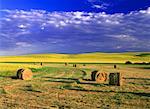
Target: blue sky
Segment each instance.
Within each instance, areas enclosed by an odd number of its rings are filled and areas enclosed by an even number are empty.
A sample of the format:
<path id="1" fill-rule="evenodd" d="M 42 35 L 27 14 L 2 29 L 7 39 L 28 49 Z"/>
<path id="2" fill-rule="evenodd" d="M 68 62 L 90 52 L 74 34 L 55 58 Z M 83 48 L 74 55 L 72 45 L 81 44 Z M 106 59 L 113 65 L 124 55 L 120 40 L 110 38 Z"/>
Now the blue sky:
<path id="1" fill-rule="evenodd" d="M 93 12 L 100 12 L 104 11 L 108 13 L 115 13 L 119 12 L 128 13 L 128 12 L 137 10 L 146 9 L 150 6 L 150 1 L 148 0 L 37 0 L 39 1 L 35 0 L 1 0 L 1 4 L 2 4 L 1 8 L 3 9 L 7 8 L 8 9 L 25 9 L 23 10 L 37 9 L 51 11 L 68 11 L 68 12 L 72 11 L 76 11 Z"/>
<path id="2" fill-rule="evenodd" d="M 150 0 L 37 0 L 0 0 L 0 55 L 16 55 L 34 53 L 79 53 L 100 51 L 101 52 L 115 52 L 138 51 L 150 51 Z"/>

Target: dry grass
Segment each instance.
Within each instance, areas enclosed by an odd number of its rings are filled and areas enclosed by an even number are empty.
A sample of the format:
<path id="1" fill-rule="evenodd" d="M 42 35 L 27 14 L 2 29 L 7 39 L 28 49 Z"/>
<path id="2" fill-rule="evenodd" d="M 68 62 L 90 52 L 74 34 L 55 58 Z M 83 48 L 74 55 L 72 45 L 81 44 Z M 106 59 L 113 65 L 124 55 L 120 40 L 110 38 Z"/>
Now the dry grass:
<path id="1" fill-rule="evenodd" d="M 6 69 L 0 70 L 0 108 L 15 109 L 64 109 L 85 109 L 108 108 L 121 108 L 119 109 L 130 108 L 134 109 L 141 108 L 150 108 L 150 71 L 149 66 L 139 66 L 129 65 L 131 66 L 123 65 L 117 65 L 117 69 L 114 69 L 112 64 L 88 64 L 85 66 L 81 65 L 77 65 L 77 68 L 73 68 L 72 65 L 64 66 L 64 64 L 45 64 L 41 68 L 40 65 L 28 64 L 7 64 L 8 70 Z M 107 81 L 103 83 L 98 83 L 91 81 L 86 81 L 91 78 L 91 71 L 98 70 L 105 72 L 121 72 L 124 78 L 124 82 L 123 86 L 109 86 Z M 26 81 L 11 78 L 20 67 L 24 66 L 32 68 L 33 73 L 34 77 L 32 80 Z M 0 64 L 0 68 L 6 66 L 4 64 Z M 86 74 L 82 72 L 84 70 Z M 85 80 L 80 79 L 84 78 Z"/>

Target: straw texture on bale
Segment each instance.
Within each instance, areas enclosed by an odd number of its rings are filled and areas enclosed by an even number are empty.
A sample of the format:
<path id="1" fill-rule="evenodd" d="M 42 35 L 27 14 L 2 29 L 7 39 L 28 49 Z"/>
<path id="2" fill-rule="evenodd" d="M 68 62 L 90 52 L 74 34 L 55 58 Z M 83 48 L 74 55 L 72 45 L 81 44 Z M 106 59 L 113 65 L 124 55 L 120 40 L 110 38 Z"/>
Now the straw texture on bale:
<path id="1" fill-rule="evenodd" d="M 115 73 L 110 73 L 109 76 L 109 85 L 121 86 L 122 84 L 121 73 L 117 73 L 119 72 Z"/>
<path id="2" fill-rule="evenodd" d="M 97 72 L 96 77 L 97 78 L 95 78 L 97 82 L 105 82 L 107 79 L 107 73 L 102 72 L 98 73 L 100 72 Z"/>
<path id="3" fill-rule="evenodd" d="M 20 69 L 17 71 L 17 75 L 16 75 L 18 79 L 27 80 L 31 80 L 32 78 L 32 71 L 29 69 Z"/>
<path id="4" fill-rule="evenodd" d="M 97 70 L 96 70 L 92 72 L 91 75 L 91 79 L 92 81 L 103 82 L 107 80 L 107 73 L 104 73 Z"/>

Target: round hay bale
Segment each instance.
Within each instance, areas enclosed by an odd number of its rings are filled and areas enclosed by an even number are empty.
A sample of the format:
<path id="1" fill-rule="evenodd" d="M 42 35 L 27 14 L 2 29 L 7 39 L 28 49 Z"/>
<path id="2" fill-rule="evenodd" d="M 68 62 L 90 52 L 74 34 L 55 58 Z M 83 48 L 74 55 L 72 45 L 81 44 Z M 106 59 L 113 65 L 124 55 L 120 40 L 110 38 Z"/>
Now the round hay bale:
<path id="1" fill-rule="evenodd" d="M 110 73 L 109 76 L 109 85 L 113 85 L 120 86 L 122 85 L 122 76 L 120 72 L 113 72 L 115 73 Z"/>
<path id="2" fill-rule="evenodd" d="M 117 65 L 114 65 L 114 69 L 118 68 L 117 67 Z"/>
<path id="3" fill-rule="evenodd" d="M 76 63 L 74 66 L 75 67 L 77 67 Z"/>
<path id="4" fill-rule="evenodd" d="M 69 63 L 65 63 L 65 66 L 69 65 L 67 64 Z"/>
<path id="5" fill-rule="evenodd" d="M 91 73 L 91 80 L 93 81 L 97 80 L 95 79 L 96 73 L 99 71 L 97 70 L 93 71 Z"/>
<path id="6" fill-rule="evenodd" d="M 105 82 L 107 79 L 107 73 L 101 72 L 97 72 L 95 78 L 96 81 L 99 82 Z"/>
<path id="7" fill-rule="evenodd" d="M 31 80 L 33 75 L 32 76 L 32 71 L 29 69 L 19 69 L 17 72 L 17 77 L 18 79 L 27 80 Z"/>

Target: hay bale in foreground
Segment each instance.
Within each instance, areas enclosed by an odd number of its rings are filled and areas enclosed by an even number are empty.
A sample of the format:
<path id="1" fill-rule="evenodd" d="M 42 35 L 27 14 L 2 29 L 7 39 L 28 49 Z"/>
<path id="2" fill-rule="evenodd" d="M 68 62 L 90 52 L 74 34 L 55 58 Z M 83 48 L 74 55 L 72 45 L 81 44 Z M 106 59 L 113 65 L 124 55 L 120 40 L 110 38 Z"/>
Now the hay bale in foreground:
<path id="1" fill-rule="evenodd" d="M 31 70 L 29 69 L 20 69 L 17 71 L 17 75 L 16 75 L 18 79 L 27 80 L 31 80 L 33 75 Z"/>
<path id="2" fill-rule="evenodd" d="M 92 72 L 91 75 L 91 80 L 94 81 L 101 82 L 105 82 L 107 79 L 107 73 L 100 72 L 97 70 L 96 70 Z"/>
<path id="3" fill-rule="evenodd" d="M 110 73 L 109 76 L 109 85 L 121 86 L 122 84 L 121 73 L 117 72 L 115 73 Z"/>
<path id="4" fill-rule="evenodd" d="M 107 79 L 107 73 L 101 72 L 97 72 L 96 77 L 95 78 L 97 82 L 105 82 Z"/>

